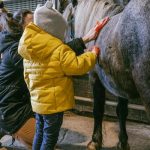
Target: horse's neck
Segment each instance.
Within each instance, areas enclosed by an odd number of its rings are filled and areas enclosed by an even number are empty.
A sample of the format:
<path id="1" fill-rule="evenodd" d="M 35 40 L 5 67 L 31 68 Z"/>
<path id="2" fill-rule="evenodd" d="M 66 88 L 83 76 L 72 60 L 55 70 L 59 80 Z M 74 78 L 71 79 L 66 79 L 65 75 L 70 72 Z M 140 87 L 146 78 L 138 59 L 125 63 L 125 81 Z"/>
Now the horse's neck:
<path id="1" fill-rule="evenodd" d="M 63 15 L 65 19 L 66 19 L 69 23 L 71 19 L 72 21 L 72 17 L 74 14 L 75 22 L 75 37 L 81 37 L 87 33 L 91 28 L 92 27 L 96 24 L 97 21 L 99 21 L 106 16 L 111 16 L 109 17 L 116 15 L 114 14 L 118 14 L 122 9 L 121 6 L 115 4 L 113 0 L 78 0 L 78 4 L 76 8 L 73 8 L 73 5 L 70 3 L 65 10 L 64 14 Z M 72 28 L 71 26 L 70 28 Z M 70 24 L 69 25 L 70 27 Z"/>

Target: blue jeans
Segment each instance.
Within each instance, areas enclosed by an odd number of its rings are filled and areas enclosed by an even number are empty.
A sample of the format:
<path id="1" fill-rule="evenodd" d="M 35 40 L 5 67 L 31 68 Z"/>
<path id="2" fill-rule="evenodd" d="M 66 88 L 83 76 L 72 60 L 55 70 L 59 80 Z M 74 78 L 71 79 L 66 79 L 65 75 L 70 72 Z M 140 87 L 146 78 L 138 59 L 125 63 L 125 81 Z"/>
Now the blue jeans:
<path id="1" fill-rule="evenodd" d="M 60 113 L 44 115 L 36 114 L 36 132 L 34 138 L 32 149 L 33 150 L 54 150 L 54 148 L 56 144 L 58 139 L 59 133 L 63 120 L 63 112 L 60 112 Z"/>

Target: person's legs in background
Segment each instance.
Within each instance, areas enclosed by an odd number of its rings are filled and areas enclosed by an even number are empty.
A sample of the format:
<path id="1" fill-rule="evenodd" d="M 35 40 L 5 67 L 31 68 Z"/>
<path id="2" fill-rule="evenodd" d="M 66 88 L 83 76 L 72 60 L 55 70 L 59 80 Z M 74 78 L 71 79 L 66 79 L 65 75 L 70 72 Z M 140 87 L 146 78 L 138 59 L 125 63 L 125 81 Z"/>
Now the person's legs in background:
<path id="1" fill-rule="evenodd" d="M 35 122 L 36 122 L 35 118 L 31 118 L 29 119 L 28 119 L 24 125 L 13 135 L 13 137 L 25 145 L 30 149 L 32 149 L 32 145 L 35 132 Z"/>

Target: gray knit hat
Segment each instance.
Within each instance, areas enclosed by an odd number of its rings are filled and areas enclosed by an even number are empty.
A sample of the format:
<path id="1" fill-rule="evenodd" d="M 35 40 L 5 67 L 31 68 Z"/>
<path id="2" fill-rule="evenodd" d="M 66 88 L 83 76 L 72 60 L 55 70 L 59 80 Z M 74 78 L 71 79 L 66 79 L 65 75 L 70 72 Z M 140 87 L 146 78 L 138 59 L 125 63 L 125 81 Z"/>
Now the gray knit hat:
<path id="1" fill-rule="evenodd" d="M 44 6 L 38 6 L 35 11 L 34 14 L 34 23 L 42 29 L 46 31 L 48 33 L 58 38 L 63 41 L 65 36 L 65 33 L 67 29 L 67 23 L 61 14 L 56 10 L 52 8 L 53 4 L 52 4 L 51 0 L 47 0 L 47 1 Z"/>

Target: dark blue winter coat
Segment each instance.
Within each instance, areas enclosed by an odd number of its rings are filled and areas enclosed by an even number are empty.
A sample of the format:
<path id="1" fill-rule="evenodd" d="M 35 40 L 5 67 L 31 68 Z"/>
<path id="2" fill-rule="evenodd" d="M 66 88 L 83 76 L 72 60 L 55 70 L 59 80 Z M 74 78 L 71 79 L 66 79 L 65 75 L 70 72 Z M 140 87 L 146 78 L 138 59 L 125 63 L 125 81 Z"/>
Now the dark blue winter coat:
<path id="1" fill-rule="evenodd" d="M 23 71 L 23 62 L 22 58 L 18 53 L 17 51 L 18 47 L 18 43 L 22 33 L 18 33 L 12 34 L 5 31 L 1 32 L 0 33 L 0 52 L 1 56 L 0 63 L 0 127 L 11 134 L 16 132 L 26 121 L 29 118 L 33 116 L 33 114 L 30 102 L 30 95 L 25 82 L 24 80 Z"/>

